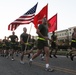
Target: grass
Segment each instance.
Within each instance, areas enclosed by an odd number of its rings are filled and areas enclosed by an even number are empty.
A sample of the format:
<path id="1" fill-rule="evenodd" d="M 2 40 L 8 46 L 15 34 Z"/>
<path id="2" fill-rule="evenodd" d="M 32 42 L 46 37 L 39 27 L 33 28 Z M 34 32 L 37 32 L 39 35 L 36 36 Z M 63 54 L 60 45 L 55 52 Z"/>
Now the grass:
<path id="1" fill-rule="evenodd" d="M 57 55 L 66 55 L 67 53 L 67 51 L 57 51 Z M 35 53 L 38 51 L 36 50 L 32 51 Z M 54 52 L 53 50 L 53 52 L 52 55 Z"/>
<path id="2" fill-rule="evenodd" d="M 67 53 L 67 51 L 59 51 L 58 50 L 57 55 L 66 55 Z"/>

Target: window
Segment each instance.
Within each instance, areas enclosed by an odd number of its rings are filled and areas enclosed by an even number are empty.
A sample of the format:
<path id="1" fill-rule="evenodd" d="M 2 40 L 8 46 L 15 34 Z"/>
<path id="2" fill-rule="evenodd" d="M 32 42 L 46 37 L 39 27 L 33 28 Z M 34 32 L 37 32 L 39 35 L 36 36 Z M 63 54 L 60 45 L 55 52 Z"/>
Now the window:
<path id="1" fill-rule="evenodd" d="M 72 30 L 70 29 L 69 29 L 70 31 Z"/>
<path id="2" fill-rule="evenodd" d="M 71 32 L 70 33 L 71 35 Z"/>

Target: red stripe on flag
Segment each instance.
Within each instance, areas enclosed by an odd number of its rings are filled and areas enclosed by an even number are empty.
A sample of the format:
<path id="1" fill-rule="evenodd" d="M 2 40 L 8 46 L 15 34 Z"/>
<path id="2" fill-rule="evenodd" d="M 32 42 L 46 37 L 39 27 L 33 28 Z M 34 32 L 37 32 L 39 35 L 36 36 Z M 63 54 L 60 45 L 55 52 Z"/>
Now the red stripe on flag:
<path id="1" fill-rule="evenodd" d="M 9 30 L 14 30 L 21 24 L 28 24 L 33 21 L 35 14 L 37 6 L 38 3 L 36 4 L 29 10 L 24 14 L 17 19 L 11 23 L 9 24 L 8 29 Z M 18 26 L 15 26 L 16 25 Z"/>

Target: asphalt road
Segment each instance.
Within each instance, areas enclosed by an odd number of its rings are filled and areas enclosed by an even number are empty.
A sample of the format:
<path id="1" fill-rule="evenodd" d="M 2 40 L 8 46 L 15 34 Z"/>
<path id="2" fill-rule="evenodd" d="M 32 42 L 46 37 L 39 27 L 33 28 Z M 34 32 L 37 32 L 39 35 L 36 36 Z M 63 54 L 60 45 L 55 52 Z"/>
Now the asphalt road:
<path id="1" fill-rule="evenodd" d="M 9 59 L 7 59 L 4 57 L 0 57 L 0 75 L 76 75 L 76 58 L 74 58 L 74 61 L 71 61 L 70 59 L 63 56 L 58 56 L 58 58 L 50 58 L 50 66 L 56 70 L 53 72 L 48 72 L 44 70 L 45 66 L 45 61 L 43 61 L 42 62 L 41 57 L 37 57 L 33 62 L 32 66 L 30 67 L 28 63 L 29 59 L 27 57 L 26 55 L 24 59 L 25 63 L 24 65 L 19 63 L 21 62 L 19 60 L 21 59 L 19 57 L 15 57 L 15 61 L 11 61 L 10 57 Z"/>

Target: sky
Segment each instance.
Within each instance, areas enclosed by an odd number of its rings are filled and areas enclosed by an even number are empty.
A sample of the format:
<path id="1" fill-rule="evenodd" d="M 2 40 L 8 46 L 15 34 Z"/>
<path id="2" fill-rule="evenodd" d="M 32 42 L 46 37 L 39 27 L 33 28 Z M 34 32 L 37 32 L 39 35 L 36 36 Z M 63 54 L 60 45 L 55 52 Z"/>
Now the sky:
<path id="1" fill-rule="evenodd" d="M 50 18 L 57 13 L 58 16 L 57 21 L 58 21 L 57 24 L 57 31 L 58 31 L 70 28 L 71 27 L 76 26 L 76 0 L 0 0 L 0 39 L 3 39 L 5 35 L 6 37 L 7 35 L 7 37 L 12 34 L 12 31 L 8 31 L 8 25 L 16 19 L 25 13 L 31 8 L 38 2 L 38 5 L 36 11 L 35 15 L 36 14 L 44 7 L 44 6 L 48 4 L 48 19 Z M 37 35 L 36 33 L 36 29 L 35 29 L 33 24 L 31 22 L 30 24 L 22 25 L 21 25 L 15 30 L 15 34 L 19 37 L 20 37 L 20 34 L 23 33 L 23 27 L 27 27 L 27 33 L 28 33 L 35 36 Z"/>

